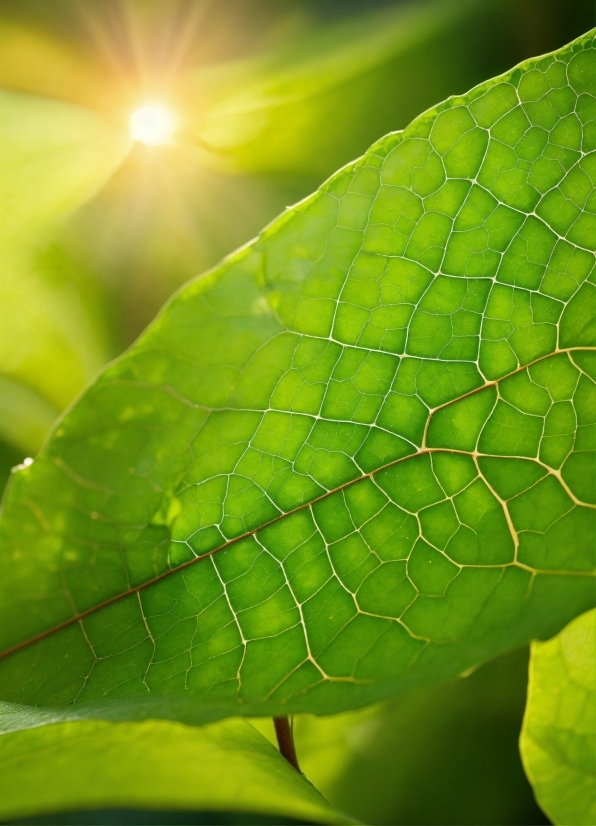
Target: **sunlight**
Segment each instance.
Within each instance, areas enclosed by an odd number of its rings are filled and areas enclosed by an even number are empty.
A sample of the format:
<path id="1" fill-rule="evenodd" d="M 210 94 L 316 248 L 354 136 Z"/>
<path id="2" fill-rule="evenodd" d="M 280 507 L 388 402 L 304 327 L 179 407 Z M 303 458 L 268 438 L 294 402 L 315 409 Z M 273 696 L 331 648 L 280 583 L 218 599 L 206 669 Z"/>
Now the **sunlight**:
<path id="1" fill-rule="evenodd" d="M 171 111 L 161 104 L 149 103 L 135 110 L 130 117 L 130 134 L 132 139 L 148 145 L 154 146 L 166 144 L 172 139 L 176 126 L 175 119 Z"/>

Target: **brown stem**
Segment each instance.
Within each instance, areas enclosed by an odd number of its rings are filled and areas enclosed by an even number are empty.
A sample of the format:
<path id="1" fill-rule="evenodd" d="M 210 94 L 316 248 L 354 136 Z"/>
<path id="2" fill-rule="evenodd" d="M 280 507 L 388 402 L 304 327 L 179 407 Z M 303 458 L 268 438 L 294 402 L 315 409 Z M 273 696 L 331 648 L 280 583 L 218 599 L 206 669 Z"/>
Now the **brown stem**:
<path id="1" fill-rule="evenodd" d="M 282 717 L 274 717 L 273 720 L 279 747 L 280 752 L 285 759 L 299 772 L 301 771 L 298 763 L 292 730 L 287 716 Z"/>

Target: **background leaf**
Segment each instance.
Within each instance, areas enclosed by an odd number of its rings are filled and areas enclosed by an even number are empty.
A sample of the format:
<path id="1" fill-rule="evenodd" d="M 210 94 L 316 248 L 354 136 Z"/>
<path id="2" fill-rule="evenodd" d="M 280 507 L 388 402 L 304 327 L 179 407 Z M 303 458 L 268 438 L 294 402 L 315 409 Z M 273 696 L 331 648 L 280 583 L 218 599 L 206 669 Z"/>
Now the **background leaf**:
<path id="1" fill-rule="evenodd" d="M 53 705 L 131 695 L 208 694 L 210 698 L 324 713 L 365 704 L 413 686 L 453 676 L 532 637 L 549 635 L 594 603 L 594 515 L 589 434 L 594 399 L 594 140 L 591 80 L 596 52 L 592 32 L 554 55 L 530 62 L 420 117 L 403 133 L 388 136 L 211 274 L 186 287 L 128 354 L 108 369 L 65 418 L 38 460 L 14 476 L 3 514 L 2 689 L 6 701 Z"/>
<path id="2" fill-rule="evenodd" d="M 105 363 L 107 346 L 105 330 L 93 298 L 93 288 L 86 286 L 79 273 L 73 273 L 67 257 L 52 242 L 63 218 L 95 194 L 123 160 L 129 148 L 128 139 L 120 131 L 102 122 L 94 112 L 75 106 L 11 92 L 0 92 L 0 321 L 3 333 L 0 345 L 0 377 L 4 388 L 0 425 L 0 435 L 18 448 L 36 452 L 53 420 Z"/>
<path id="3" fill-rule="evenodd" d="M 239 64 L 215 67 L 183 79 L 181 96 L 206 99 L 205 90 L 216 101 L 189 122 L 201 145 L 231 167 L 247 171 L 308 173 L 322 178 L 357 155 L 379 135 L 403 125 L 416 114 L 454 90 L 464 88 L 478 59 L 475 42 L 466 36 L 473 21 L 482 24 L 491 11 L 480 12 L 481 3 L 441 1 L 416 5 L 402 4 L 304 34 L 292 45 Z M 458 61 L 448 59 L 457 51 Z M 218 86 L 231 92 L 218 93 Z M 412 85 L 412 74 L 419 75 Z"/>
<path id="4" fill-rule="evenodd" d="M 544 643 L 533 643 L 532 648 L 528 700 L 520 744 L 524 765 L 535 790 L 537 800 L 553 822 L 559 824 L 592 824 L 596 818 L 596 611 L 592 610 L 575 619 L 556 637 Z"/>
<path id="5" fill-rule="evenodd" d="M 86 53 L 63 38 L 59 38 L 39 26 L 32 25 L 30 21 L 16 21 L 0 17 L 0 84 L 3 88 L 74 103 L 86 108 L 105 105 L 101 98 L 101 90 L 106 87 L 105 74 Z M 0 14 L 4 11 L 0 5 Z"/>
<path id="6" fill-rule="evenodd" d="M 5 820 L 48 813 L 95 808 L 141 808 L 250 812 L 285 816 L 320 823 L 347 823 L 355 822 L 333 809 L 307 780 L 293 769 L 269 742 L 243 720 L 230 720 L 199 728 L 188 727 L 178 723 L 155 721 L 140 723 L 79 722 L 50 725 L 0 736 L 0 817 Z"/>

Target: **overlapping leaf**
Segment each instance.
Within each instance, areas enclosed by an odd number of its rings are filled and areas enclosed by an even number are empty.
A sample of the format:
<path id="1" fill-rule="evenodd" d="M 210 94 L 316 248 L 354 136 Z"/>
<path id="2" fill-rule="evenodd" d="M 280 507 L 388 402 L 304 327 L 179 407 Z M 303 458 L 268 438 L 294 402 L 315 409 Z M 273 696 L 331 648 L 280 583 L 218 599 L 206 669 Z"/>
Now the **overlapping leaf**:
<path id="1" fill-rule="evenodd" d="M 120 697 L 200 697 L 231 705 L 327 712 L 360 705 L 417 684 L 451 676 L 530 637 L 551 635 L 594 602 L 594 513 L 593 438 L 595 385 L 596 114 L 593 81 L 596 51 L 592 32 L 552 56 L 532 61 L 420 117 L 404 132 L 388 136 L 263 232 L 255 242 L 182 291 L 131 350 L 104 373 L 62 422 L 37 461 L 14 476 L 2 519 L 1 698 L 31 704 L 82 703 Z"/>
<path id="2" fill-rule="evenodd" d="M 576 619 L 555 638 L 545 643 L 533 643 L 528 698 L 520 745 L 525 767 L 539 802 L 553 822 L 559 824 L 592 824 L 596 817 L 596 611 L 592 610 Z"/>
<path id="3" fill-rule="evenodd" d="M 266 739 L 241 719 L 198 728 L 162 721 L 139 723 L 80 722 L 45 726 L 3 735 L 0 739 L 0 817 L 4 820 L 70 810 L 124 807 L 249 812 L 284 816 L 319 823 L 348 823 L 353 821 L 333 809 L 305 778 L 295 771 Z M 47 782 L 49 762 L 51 760 L 51 782 Z M 0 705 L 0 728 L 4 711 Z"/>

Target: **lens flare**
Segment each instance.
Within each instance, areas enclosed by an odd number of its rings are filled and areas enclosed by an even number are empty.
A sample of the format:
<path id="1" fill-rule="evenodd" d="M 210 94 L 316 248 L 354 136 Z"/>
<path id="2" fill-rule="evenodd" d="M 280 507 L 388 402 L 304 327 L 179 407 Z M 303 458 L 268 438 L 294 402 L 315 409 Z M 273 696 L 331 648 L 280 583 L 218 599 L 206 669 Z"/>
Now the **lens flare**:
<path id="1" fill-rule="evenodd" d="M 148 103 L 135 110 L 130 117 L 130 135 L 133 140 L 152 146 L 167 144 L 173 137 L 176 127 L 175 119 L 171 111 L 163 105 L 156 103 Z"/>

